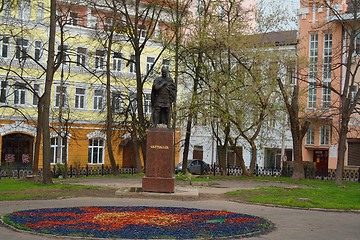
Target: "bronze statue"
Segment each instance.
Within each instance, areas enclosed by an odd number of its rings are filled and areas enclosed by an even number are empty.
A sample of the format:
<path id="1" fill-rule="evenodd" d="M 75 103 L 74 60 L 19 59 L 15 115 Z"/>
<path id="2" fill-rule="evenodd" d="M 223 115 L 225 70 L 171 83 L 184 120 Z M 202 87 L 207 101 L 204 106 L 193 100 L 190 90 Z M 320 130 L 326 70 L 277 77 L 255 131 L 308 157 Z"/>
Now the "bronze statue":
<path id="1" fill-rule="evenodd" d="M 155 79 L 152 88 L 151 97 L 151 101 L 152 113 L 151 120 L 153 127 L 157 127 L 158 124 L 163 124 L 167 125 L 167 128 L 172 128 L 170 127 L 171 115 L 171 108 L 172 104 L 175 100 L 176 92 L 176 87 L 174 82 L 168 75 L 168 70 L 166 67 L 162 67 L 161 72 L 161 76 Z"/>

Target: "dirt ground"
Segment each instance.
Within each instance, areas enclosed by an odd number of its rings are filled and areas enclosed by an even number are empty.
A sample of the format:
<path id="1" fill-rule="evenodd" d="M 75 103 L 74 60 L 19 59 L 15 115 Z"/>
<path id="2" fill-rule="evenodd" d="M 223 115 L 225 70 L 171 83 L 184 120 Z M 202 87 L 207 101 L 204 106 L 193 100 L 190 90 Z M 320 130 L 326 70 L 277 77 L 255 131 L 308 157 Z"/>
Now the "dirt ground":
<path id="1" fill-rule="evenodd" d="M 133 178 L 88 178 L 76 179 L 76 178 L 64 180 L 62 182 L 69 184 L 90 186 L 88 188 L 78 189 L 32 189 L 30 190 L 2 192 L 2 194 L 31 194 L 26 199 L 56 199 L 82 197 L 102 197 L 111 198 L 116 197 L 115 192 L 120 189 L 135 187 L 141 188 L 142 181 L 142 177 L 135 177 Z M 179 187 L 194 188 L 198 189 L 199 195 L 199 199 L 205 200 L 206 199 L 219 199 L 228 200 L 240 197 L 226 196 L 225 192 L 235 191 L 239 189 L 253 189 L 262 187 L 277 186 L 286 188 L 309 187 L 304 185 L 299 185 L 278 181 L 266 181 L 244 180 L 215 180 L 207 182 L 198 182 L 179 181 L 175 180 L 175 187 Z"/>

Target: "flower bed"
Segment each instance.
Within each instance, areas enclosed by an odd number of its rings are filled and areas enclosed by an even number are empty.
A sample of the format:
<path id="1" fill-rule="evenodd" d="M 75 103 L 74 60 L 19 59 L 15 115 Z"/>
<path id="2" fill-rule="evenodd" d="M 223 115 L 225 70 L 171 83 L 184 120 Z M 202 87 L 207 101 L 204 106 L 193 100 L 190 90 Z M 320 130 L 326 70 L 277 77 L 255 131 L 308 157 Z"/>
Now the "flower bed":
<path id="1" fill-rule="evenodd" d="M 61 208 L 38 209 L 14 212 L 8 215 L 4 218 L 5 222 L 12 225 L 17 228 L 42 233 L 65 236 L 75 236 L 105 238 L 144 239 L 155 238 L 173 238 L 180 239 L 203 238 L 215 238 L 232 236 L 260 234 L 270 231 L 273 225 L 266 219 L 248 215 L 225 211 L 218 211 L 183 208 L 161 207 L 147 207 L 139 206 L 137 207 L 83 207 Z"/>

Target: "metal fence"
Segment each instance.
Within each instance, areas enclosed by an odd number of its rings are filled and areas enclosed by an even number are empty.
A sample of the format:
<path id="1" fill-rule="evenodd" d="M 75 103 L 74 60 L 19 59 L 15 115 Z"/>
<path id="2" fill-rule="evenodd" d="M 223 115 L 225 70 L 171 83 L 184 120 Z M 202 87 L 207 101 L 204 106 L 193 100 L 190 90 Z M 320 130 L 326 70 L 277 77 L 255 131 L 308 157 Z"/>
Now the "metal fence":
<path id="1" fill-rule="evenodd" d="M 87 165 L 86 167 L 80 167 L 75 168 L 70 165 L 67 170 L 67 176 L 71 178 L 74 177 L 97 176 L 108 175 L 113 173 L 111 168 L 103 165 L 96 167 Z M 289 166 L 281 169 L 279 168 L 267 168 L 256 166 L 253 173 L 257 176 L 277 176 L 292 177 L 293 170 Z M 304 170 L 306 179 L 334 180 L 336 171 L 335 169 L 322 170 L 318 171 L 315 168 L 305 167 Z M 0 179 L 7 178 L 23 178 L 30 175 L 34 175 L 32 169 L 17 169 L 1 168 L 0 166 Z M 360 181 L 360 168 L 356 169 L 345 169 L 344 172 L 343 179 L 349 181 Z M 227 166 L 226 175 L 231 176 L 238 176 L 242 175 L 242 169 L 238 166 Z M 214 165 L 210 167 L 209 172 L 204 172 L 204 174 L 221 175 L 221 167 L 218 165 Z M 118 168 L 119 174 L 137 174 L 137 168 Z M 51 173 L 53 177 L 59 177 L 62 173 L 57 172 L 53 169 Z M 41 178 L 43 175 L 42 169 L 39 169 L 38 174 Z M 249 168 L 246 169 L 249 171 Z"/>
<path id="2" fill-rule="evenodd" d="M 281 168 L 268 168 L 256 166 L 254 170 L 253 174 L 257 176 L 276 176 L 291 177 L 293 173 L 293 169 L 288 166 L 288 167 L 280 169 Z M 335 178 L 336 169 L 321 170 L 319 171 L 313 168 L 309 167 L 304 167 L 305 178 L 308 179 L 331 180 L 334 180 Z M 356 181 L 360 182 L 360 168 L 356 169 L 344 169 L 343 180 L 352 181 Z M 242 175 L 242 169 L 238 166 L 227 166 L 226 175 L 231 176 L 238 176 Z M 210 172 L 206 174 L 221 175 L 221 168 L 218 164 L 210 167 Z M 246 169 L 249 171 L 249 168 Z"/>
<path id="3" fill-rule="evenodd" d="M 112 168 L 103 166 L 96 167 L 90 166 L 74 168 L 71 164 L 67 170 L 67 177 L 75 177 L 96 176 L 100 176 L 113 174 Z M 34 175 L 32 169 L 18 169 L 0 168 L 0 179 L 7 178 L 23 178 L 27 176 Z M 137 174 L 137 168 L 118 168 L 119 174 Z M 51 172 L 52 177 L 56 178 L 64 175 L 63 173 L 52 169 Z M 39 169 L 38 174 L 41 178 L 44 175 L 42 169 Z"/>

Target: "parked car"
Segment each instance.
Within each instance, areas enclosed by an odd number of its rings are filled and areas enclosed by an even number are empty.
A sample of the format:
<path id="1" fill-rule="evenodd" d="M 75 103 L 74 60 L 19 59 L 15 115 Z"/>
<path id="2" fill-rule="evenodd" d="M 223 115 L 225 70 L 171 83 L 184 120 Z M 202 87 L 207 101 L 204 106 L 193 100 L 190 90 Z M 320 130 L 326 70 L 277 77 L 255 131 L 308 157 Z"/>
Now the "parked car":
<path id="1" fill-rule="evenodd" d="M 195 159 L 193 160 L 188 160 L 187 167 L 188 172 L 192 173 L 193 174 L 204 174 L 209 172 L 210 170 L 210 165 L 203 161 L 204 160 Z M 182 163 L 179 163 L 175 168 L 175 173 L 183 172 L 182 171 Z"/>

